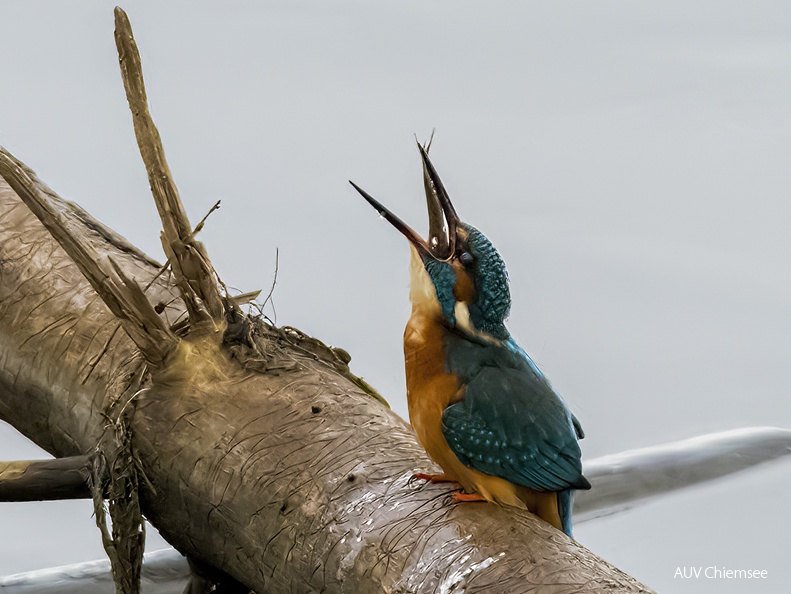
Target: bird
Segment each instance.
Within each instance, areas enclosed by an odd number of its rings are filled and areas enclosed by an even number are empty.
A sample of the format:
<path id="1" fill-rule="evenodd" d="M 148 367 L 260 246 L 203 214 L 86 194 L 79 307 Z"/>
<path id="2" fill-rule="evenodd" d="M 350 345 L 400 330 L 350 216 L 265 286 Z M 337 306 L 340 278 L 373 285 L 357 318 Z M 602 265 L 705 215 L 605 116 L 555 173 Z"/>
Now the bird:
<path id="1" fill-rule="evenodd" d="M 460 219 L 428 155 L 429 146 L 419 144 L 429 219 L 428 240 L 423 238 L 380 202 L 350 180 L 353 187 L 379 214 L 408 239 L 410 247 L 410 296 L 412 310 L 403 335 L 409 419 L 418 440 L 431 459 L 443 469 L 441 474 L 415 474 L 416 479 L 459 484 L 463 490 L 453 493 L 454 500 L 461 502 L 483 501 L 526 509 L 572 537 L 571 507 L 573 490 L 589 489 L 591 485 L 582 473 L 580 440 L 585 436 L 580 423 L 529 356 L 516 342 L 505 325 L 512 304 L 505 262 L 485 234 Z"/>

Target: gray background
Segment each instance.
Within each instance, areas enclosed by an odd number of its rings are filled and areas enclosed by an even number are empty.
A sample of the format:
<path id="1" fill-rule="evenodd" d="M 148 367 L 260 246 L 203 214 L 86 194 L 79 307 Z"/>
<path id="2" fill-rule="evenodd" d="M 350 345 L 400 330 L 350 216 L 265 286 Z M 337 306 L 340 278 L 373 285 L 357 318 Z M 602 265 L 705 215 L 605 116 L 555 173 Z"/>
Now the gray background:
<path id="1" fill-rule="evenodd" d="M 302 1 L 291 2 L 125 2 L 141 48 L 152 108 L 187 209 L 196 222 L 218 198 L 224 202 L 201 236 L 226 283 L 243 290 L 269 289 L 278 247 L 281 267 L 275 297 L 278 323 L 294 325 L 352 353 L 352 368 L 381 390 L 400 414 L 406 415 L 400 336 L 409 311 L 407 242 L 358 198 L 345 180 L 352 178 L 422 231 L 427 227 L 415 133 L 422 139 L 437 127 L 432 156 L 462 217 L 487 232 L 509 264 L 514 302 L 509 327 L 584 423 L 586 458 L 751 424 L 791 427 L 787 369 L 791 351 L 789 207 L 791 127 L 791 6 L 787 1 L 537 2 Z M 63 196 L 73 200 L 160 260 L 157 217 L 136 148 L 118 71 L 112 34 L 112 2 L 1 2 L 0 7 L 0 140 Z M 653 587 L 666 592 L 788 592 L 789 465 L 785 463 L 670 497 L 623 514 L 577 526 L 577 540 Z M 0 575 L 103 556 L 88 502 L 0 505 Z M 673 579 L 677 566 L 768 569 L 769 579 L 759 583 Z M 41 452 L 6 426 L 0 428 L 0 459 L 39 457 Z"/>

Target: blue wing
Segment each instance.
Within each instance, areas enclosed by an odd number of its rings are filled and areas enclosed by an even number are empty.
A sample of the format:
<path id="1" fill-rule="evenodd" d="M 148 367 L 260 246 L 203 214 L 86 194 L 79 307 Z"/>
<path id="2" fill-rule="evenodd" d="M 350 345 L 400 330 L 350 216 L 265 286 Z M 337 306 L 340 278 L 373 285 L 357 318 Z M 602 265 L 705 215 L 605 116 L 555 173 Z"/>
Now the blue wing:
<path id="1" fill-rule="evenodd" d="M 591 487 L 582 475 L 580 450 L 577 440 L 578 432 L 573 417 L 563 401 L 553 390 L 545 378 L 519 347 L 507 344 L 502 347 L 457 343 L 448 343 L 449 365 L 466 388 L 463 399 L 447 407 L 443 413 L 443 433 L 450 447 L 464 464 L 481 472 L 541 491 L 559 491 L 571 488 L 584 489 Z"/>

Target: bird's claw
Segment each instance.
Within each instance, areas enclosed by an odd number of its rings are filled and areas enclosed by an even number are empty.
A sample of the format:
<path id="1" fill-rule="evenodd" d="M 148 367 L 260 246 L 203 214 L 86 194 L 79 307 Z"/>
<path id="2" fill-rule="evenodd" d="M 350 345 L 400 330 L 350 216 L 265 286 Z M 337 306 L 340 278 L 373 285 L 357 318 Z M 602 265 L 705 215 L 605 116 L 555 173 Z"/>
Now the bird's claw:
<path id="1" fill-rule="evenodd" d="M 424 480 L 429 482 L 433 484 L 446 483 L 456 483 L 457 481 L 449 476 L 442 473 L 438 474 L 416 473 L 411 477 L 410 481 L 419 480 Z"/>
<path id="2" fill-rule="evenodd" d="M 487 499 L 479 494 L 473 493 L 456 492 L 452 494 L 452 498 L 457 502 L 487 502 Z"/>

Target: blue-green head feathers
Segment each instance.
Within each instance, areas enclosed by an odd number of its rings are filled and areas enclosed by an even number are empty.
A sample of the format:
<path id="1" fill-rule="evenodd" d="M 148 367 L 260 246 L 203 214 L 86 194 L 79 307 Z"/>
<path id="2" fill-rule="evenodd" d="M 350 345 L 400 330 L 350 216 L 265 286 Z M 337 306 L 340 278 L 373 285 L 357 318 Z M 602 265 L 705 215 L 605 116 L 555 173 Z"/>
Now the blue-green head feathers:
<path id="1" fill-rule="evenodd" d="M 504 341 L 509 335 L 503 323 L 510 313 L 511 300 L 507 272 L 504 261 L 487 237 L 474 227 L 461 222 L 460 227 L 466 231 L 466 241 L 468 252 L 472 258 L 465 257 L 463 251 L 460 257 L 461 261 L 468 260 L 467 268 L 471 273 L 475 294 L 474 300 L 468 305 L 471 321 L 476 329 Z"/>
<path id="2" fill-rule="evenodd" d="M 443 316 L 454 326 L 456 322 L 455 315 L 455 309 L 456 299 L 454 295 L 454 291 L 456 283 L 456 273 L 450 264 L 445 261 L 441 261 L 429 258 L 423 261 L 426 270 L 433 283 Z"/>
<path id="3" fill-rule="evenodd" d="M 443 316 L 450 325 L 456 326 L 456 303 L 462 300 L 469 313 L 469 321 L 476 332 L 483 333 L 499 340 L 505 340 L 510 336 L 503 323 L 510 311 L 511 301 L 506 268 L 503 260 L 488 238 L 475 228 L 461 221 L 458 226 L 458 234 L 455 253 L 449 260 L 442 261 L 429 257 L 423 258 L 423 263 L 433 283 Z"/>

